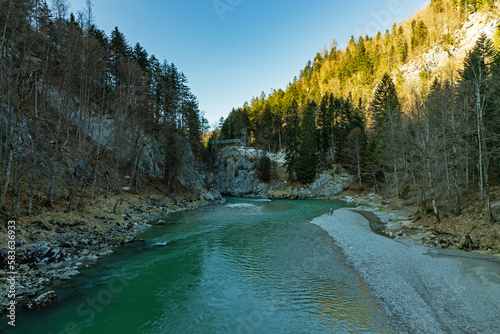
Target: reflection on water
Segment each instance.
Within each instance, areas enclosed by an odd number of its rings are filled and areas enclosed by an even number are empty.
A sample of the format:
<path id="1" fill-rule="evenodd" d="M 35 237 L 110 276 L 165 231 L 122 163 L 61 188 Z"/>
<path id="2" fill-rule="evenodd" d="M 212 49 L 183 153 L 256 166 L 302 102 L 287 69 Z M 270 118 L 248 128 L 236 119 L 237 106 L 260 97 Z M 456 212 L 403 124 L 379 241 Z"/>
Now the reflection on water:
<path id="1" fill-rule="evenodd" d="M 127 246 L 81 275 L 74 284 L 83 286 L 59 291 L 60 301 L 38 312 L 20 314 L 16 333 L 94 333 L 327 333 L 392 332 L 383 313 L 369 295 L 362 281 L 345 262 L 340 251 L 325 232 L 308 221 L 341 204 L 325 201 L 264 201 L 240 199 L 229 199 L 228 204 L 205 208 L 192 212 L 178 214 L 166 217 L 181 223 L 176 225 L 155 226 L 144 234 L 145 244 Z M 65 328 L 79 328 L 76 332 Z"/>

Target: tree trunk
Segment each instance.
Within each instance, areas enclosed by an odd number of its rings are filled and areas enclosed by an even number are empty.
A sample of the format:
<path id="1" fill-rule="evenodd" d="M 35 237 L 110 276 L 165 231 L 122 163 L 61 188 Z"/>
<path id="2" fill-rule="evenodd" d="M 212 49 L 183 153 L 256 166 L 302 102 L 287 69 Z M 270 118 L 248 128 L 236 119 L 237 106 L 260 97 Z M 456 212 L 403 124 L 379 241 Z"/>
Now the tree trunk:
<path id="1" fill-rule="evenodd" d="M 77 192 L 78 188 L 80 184 L 86 169 L 89 164 L 89 158 L 87 158 L 87 161 L 81 171 L 81 173 L 73 189 L 66 207 L 65 211 L 68 212 L 71 210 L 72 203 Z"/>
<path id="2" fill-rule="evenodd" d="M 484 204 L 484 200 L 483 179 L 483 141 L 481 127 L 481 109 L 480 104 L 481 106 L 480 100 L 481 96 L 480 95 L 479 87 L 476 87 L 476 106 L 477 126 L 478 146 L 479 158 L 478 156 L 479 174 L 480 197 L 480 199 L 482 204 Z"/>
<path id="3" fill-rule="evenodd" d="M 14 146 L 14 142 L 17 135 L 18 125 L 20 112 L 20 108 L 16 108 L 15 117 L 13 121 L 12 131 L 7 135 L 7 139 L 5 145 L 6 155 L 6 159 L 4 169 L 2 187 L 0 198 L 0 210 L 5 210 L 6 195 L 8 190 L 8 187 L 10 182 L 10 178 L 13 160 Z M 12 111 L 10 106 L 6 106 L 9 110 L 9 115 L 12 115 Z M 12 125 L 12 120 L 9 118 L 9 127 L 11 123 Z"/>
<path id="4" fill-rule="evenodd" d="M 34 156 L 33 161 L 31 172 L 30 181 L 30 189 L 29 198 L 28 209 L 28 213 L 29 217 L 32 213 L 33 203 L 34 195 L 35 183 L 35 179 L 37 160 L 37 158 L 38 157 Z"/>
<path id="5" fill-rule="evenodd" d="M 60 140 L 59 136 L 62 123 L 62 112 L 59 117 L 59 119 L 56 131 L 55 146 L 55 151 L 54 155 L 52 159 L 52 168 L 53 168 L 52 172 L 51 183 L 50 181 L 49 191 L 47 199 L 47 204 L 48 206 L 52 206 L 54 192 L 55 184 L 57 173 L 57 161 L 58 157 Z"/>
<path id="6" fill-rule="evenodd" d="M 21 199 L 20 195 L 21 193 L 20 189 L 21 181 L 21 171 L 19 158 L 17 158 L 15 177 L 14 176 L 15 182 L 13 186 L 14 194 L 13 192 L 13 197 L 14 199 L 12 207 L 11 214 L 12 217 L 16 217 L 19 215 L 20 209 L 20 203 Z"/>
<path id="7" fill-rule="evenodd" d="M 361 166 L 361 156 L 359 151 L 358 150 L 357 157 L 357 174 L 359 182 L 359 186 L 362 187 L 362 183 Z"/>
<path id="8" fill-rule="evenodd" d="M 436 194 L 434 186 L 434 181 L 432 171 L 430 164 L 430 160 L 427 156 L 426 161 L 426 163 L 428 172 L 429 182 L 429 186 L 431 194 L 431 198 L 433 207 L 434 214 L 436 218 L 437 221 L 440 222 L 440 217 L 437 205 L 436 198 Z"/>
<path id="9" fill-rule="evenodd" d="M 100 159 L 101 147 L 100 140 L 101 142 L 102 124 L 102 112 L 101 110 L 99 117 L 99 125 L 97 143 L 97 148 L 96 159 L 95 164 L 93 170 L 93 181 L 91 193 L 91 205 L 93 204 L 95 196 L 95 191 L 97 182 L 99 163 Z"/>
<path id="10" fill-rule="evenodd" d="M 456 130 L 455 117 L 455 106 L 453 101 L 451 110 L 452 116 L 451 123 L 452 121 L 452 140 L 453 144 L 452 145 L 453 155 L 452 159 L 453 161 L 454 181 L 454 185 L 455 205 L 458 216 L 461 214 L 460 193 L 459 185 L 458 170 L 459 165 L 458 162 L 458 151 L 457 142 L 458 138 Z"/>

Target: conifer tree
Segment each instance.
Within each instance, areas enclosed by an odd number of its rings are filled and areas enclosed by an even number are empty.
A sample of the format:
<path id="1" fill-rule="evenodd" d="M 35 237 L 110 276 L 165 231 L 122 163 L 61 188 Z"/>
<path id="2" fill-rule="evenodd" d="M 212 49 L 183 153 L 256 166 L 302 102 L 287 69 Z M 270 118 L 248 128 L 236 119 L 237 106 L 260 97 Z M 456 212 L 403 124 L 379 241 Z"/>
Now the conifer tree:
<path id="1" fill-rule="evenodd" d="M 258 167 L 259 177 L 263 182 L 269 182 L 271 179 L 271 160 L 267 154 L 268 153 L 264 153 L 264 157 L 260 158 Z"/>
<path id="2" fill-rule="evenodd" d="M 397 146 L 401 120 L 401 108 L 394 83 L 388 74 L 385 73 L 375 91 L 371 106 L 374 122 L 374 133 L 377 149 L 374 153 L 374 157 L 377 163 L 385 167 L 385 170 L 392 173 L 392 180 L 398 194 L 399 194 L 398 163 L 398 159 L 400 152 L 400 147 Z"/>
<path id="3" fill-rule="evenodd" d="M 221 139 L 241 139 L 245 144 L 249 136 L 250 122 L 248 112 L 248 108 L 241 108 L 233 109 L 229 115 L 224 122 L 221 129 Z"/>
<path id="4" fill-rule="evenodd" d="M 330 151 L 332 141 L 331 134 L 332 119 L 332 115 L 329 108 L 330 99 L 329 95 L 324 95 L 321 102 L 317 119 L 317 126 L 319 134 L 319 160 L 322 165 L 325 166 L 327 160 L 329 149 Z"/>
<path id="5" fill-rule="evenodd" d="M 297 102 L 294 98 L 290 103 L 287 112 L 287 116 L 285 116 L 285 140 L 286 154 L 285 158 L 287 171 L 290 179 L 293 179 L 294 171 L 294 167 L 299 148 L 300 119 L 298 112 L 298 106 Z"/>
<path id="6" fill-rule="evenodd" d="M 112 73 L 117 84 L 119 84 L 122 79 L 123 73 L 123 69 L 121 68 L 126 60 L 130 54 L 130 47 L 127 42 L 125 36 L 119 30 L 116 26 L 111 33 L 111 38 L 110 42 L 112 53 L 111 65 Z"/>
<path id="7" fill-rule="evenodd" d="M 191 145 L 192 151 L 196 156 L 201 150 L 202 126 L 202 117 L 198 106 L 198 102 L 195 96 L 189 93 L 188 97 L 184 105 L 186 117 L 187 127 L 186 135 L 188 140 Z"/>
<path id="8" fill-rule="evenodd" d="M 372 100 L 371 107 L 372 114 L 373 116 L 375 129 L 374 130 L 377 136 L 382 136 L 386 135 L 390 128 L 395 126 L 395 123 L 399 121 L 400 115 L 400 103 L 397 94 L 396 88 L 393 81 L 387 73 L 385 73 L 382 78 L 376 89 Z"/>
<path id="9" fill-rule="evenodd" d="M 315 120 L 316 118 L 316 111 L 317 107 L 315 102 L 309 101 L 305 107 L 302 114 L 301 126 L 299 136 L 300 141 L 298 154 L 294 165 L 294 169 L 298 180 L 303 183 L 309 183 L 313 181 L 316 174 L 316 170 L 318 162 L 317 152 L 318 146 L 316 124 Z"/>

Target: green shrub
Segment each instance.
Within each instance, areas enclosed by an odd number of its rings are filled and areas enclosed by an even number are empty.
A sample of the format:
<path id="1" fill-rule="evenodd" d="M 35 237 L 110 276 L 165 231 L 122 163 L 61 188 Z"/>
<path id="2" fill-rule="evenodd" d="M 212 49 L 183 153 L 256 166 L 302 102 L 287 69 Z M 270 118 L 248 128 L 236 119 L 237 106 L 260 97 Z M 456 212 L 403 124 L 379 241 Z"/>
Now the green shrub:
<path id="1" fill-rule="evenodd" d="M 424 209 L 425 214 L 432 214 L 434 211 L 433 206 L 431 205 L 427 205 Z"/>

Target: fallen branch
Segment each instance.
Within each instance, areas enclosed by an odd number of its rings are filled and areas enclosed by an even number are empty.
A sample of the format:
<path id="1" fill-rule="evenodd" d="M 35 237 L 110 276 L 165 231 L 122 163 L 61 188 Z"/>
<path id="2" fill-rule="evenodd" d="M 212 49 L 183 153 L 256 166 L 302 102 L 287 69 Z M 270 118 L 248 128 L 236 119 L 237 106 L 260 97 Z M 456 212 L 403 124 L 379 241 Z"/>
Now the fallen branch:
<path id="1" fill-rule="evenodd" d="M 127 200 L 122 198 L 119 198 L 115 204 L 114 206 L 113 213 L 114 214 L 116 214 L 116 212 L 118 204 L 123 204 L 121 203 L 126 202 L 133 206 L 135 206 L 134 204 Z"/>

